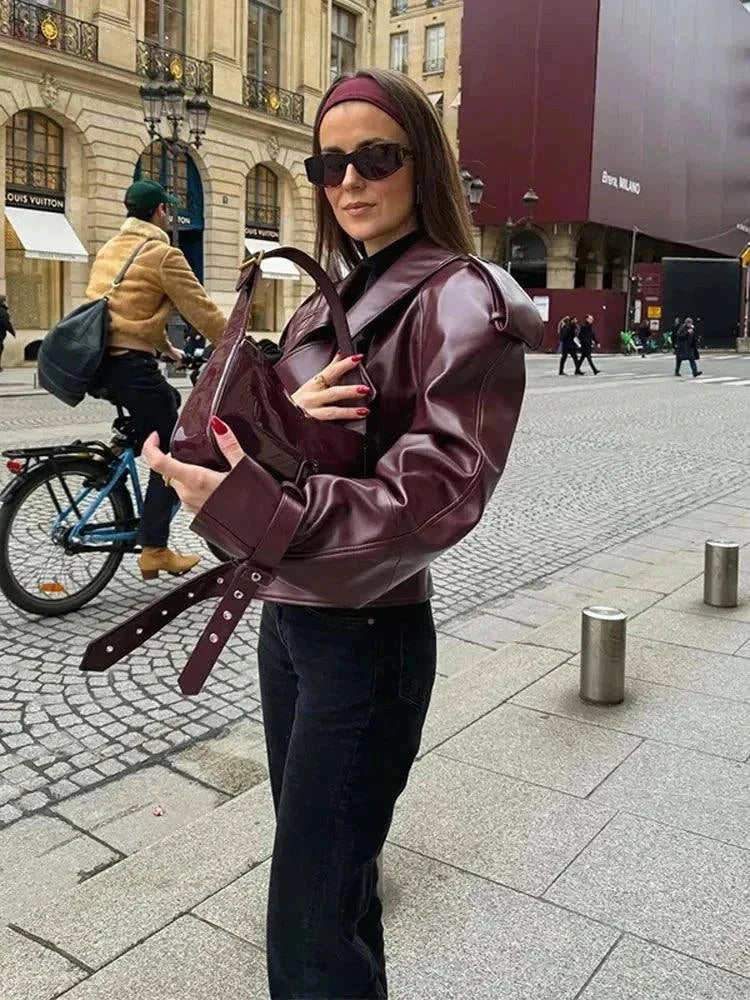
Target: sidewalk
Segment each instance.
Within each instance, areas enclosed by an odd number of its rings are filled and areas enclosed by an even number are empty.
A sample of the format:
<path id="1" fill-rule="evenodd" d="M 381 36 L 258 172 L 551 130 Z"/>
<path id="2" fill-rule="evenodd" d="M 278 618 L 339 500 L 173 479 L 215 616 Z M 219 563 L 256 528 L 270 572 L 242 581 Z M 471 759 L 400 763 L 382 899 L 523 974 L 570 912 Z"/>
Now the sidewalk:
<path id="1" fill-rule="evenodd" d="M 750 487 L 507 597 L 471 619 L 473 630 L 518 622 L 517 636 L 489 656 L 454 629 L 454 639 L 443 639 L 438 679 L 418 761 L 399 805 L 384 856 L 387 952 L 392 1000 L 749 1000 L 750 987 L 750 603 L 727 611 L 702 605 L 702 543 L 709 537 L 727 537 L 743 544 L 743 594 L 750 594 Z M 53 813 L 22 820 L 0 833 L 0 917 L 0 997 L 7 1000 L 265 1000 L 264 905 L 273 835 L 273 818 L 259 726 L 244 721 L 220 739 L 200 743 L 155 765 L 61 804 Z M 630 613 L 626 701 L 610 708 L 587 706 L 577 696 L 581 607 L 594 603 L 615 605 Z"/>

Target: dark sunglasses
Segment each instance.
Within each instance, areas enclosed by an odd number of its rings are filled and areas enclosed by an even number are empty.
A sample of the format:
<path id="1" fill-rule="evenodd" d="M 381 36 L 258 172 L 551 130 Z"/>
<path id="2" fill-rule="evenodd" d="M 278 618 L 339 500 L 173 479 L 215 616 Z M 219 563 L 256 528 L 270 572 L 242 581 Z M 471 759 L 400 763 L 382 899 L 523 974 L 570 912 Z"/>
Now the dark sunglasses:
<path id="1" fill-rule="evenodd" d="M 402 167 L 406 159 L 413 156 L 412 152 L 398 143 L 375 143 L 361 148 L 350 154 L 334 153 L 324 153 L 307 158 L 304 162 L 309 181 L 316 186 L 335 187 L 343 182 L 348 165 L 352 164 L 360 176 L 367 180 L 382 180 L 392 175 Z"/>

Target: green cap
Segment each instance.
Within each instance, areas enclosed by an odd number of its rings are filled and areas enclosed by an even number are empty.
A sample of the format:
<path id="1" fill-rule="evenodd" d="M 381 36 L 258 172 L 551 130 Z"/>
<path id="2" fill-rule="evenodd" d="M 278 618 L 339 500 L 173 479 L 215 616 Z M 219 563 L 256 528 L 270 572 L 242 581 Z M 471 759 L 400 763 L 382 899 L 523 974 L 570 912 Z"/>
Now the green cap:
<path id="1" fill-rule="evenodd" d="M 132 184 L 125 193 L 124 202 L 128 210 L 143 215 L 153 213 L 160 204 L 165 204 L 174 206 L 179 205 L 179 199 L 169 194 L 158 182 L 150 180 L 139 180 Z"/>

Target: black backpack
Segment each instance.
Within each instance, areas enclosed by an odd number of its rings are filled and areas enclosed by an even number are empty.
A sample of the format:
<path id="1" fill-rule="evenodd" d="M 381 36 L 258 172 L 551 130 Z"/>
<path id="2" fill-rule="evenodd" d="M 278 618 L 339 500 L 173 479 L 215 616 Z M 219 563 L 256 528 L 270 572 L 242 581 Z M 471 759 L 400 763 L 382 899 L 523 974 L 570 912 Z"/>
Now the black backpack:
<path id="1" fill-rule="evenodd" d="M 84 303 L 61 319 L 45 336 L 38 353 L 38 379 L 41 386 L 65 403 L 73 407 L 79 404 L 86 394 L 101 364 L 106 347 L 109 324 L 109 296 L 122 282 L 129 268 L 144 246 L 154 238 L 149 238 L 140 243 L 132 252 L 114 280 L 108 294 L 97 300 Z"/>

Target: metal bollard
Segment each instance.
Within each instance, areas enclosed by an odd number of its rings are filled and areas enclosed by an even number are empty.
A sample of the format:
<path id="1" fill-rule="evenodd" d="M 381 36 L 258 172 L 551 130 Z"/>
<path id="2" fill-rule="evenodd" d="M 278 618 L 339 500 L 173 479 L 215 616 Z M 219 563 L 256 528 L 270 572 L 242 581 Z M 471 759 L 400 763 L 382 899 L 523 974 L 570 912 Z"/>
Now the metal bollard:
<path id="1" fill-rule="evenodd" d="M 739 544 L 721 541 L 707 541 L 705 545 L 704 568 L 704 604 L 715 607 L 737 607 L 738 601 Z"/>
<path id="2" fill-rule="evenodd" d="M 579 693 L 582 700 L 595 704 L 618 704 L 624 700 L 624 687 L 627 615 L 619 609 L 599 606 L 584 609 L 582 613 L 582 631 L 580 685 Z"/>

